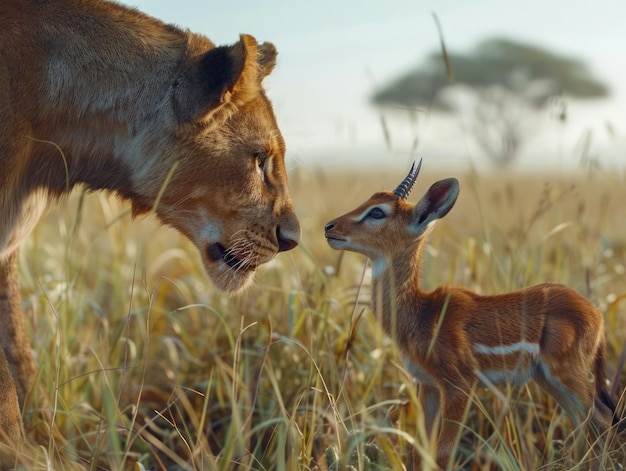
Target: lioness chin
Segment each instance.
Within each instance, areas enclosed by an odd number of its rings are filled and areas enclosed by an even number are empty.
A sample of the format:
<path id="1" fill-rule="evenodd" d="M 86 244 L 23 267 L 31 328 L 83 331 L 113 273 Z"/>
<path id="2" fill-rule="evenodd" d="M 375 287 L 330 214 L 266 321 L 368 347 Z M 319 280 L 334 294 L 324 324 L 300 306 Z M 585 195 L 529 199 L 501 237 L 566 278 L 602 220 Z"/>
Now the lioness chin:
<path id="1" fill-rule="evenodd" d="M 237 291 L 247 284 L 258 266 L 271 260 L 279 252 L 294 248 L 300 240 L 300 227 L 291 204 L 284 162 L 285 145 L 261 81 L 274 68 L 277 52 L 271 43 L 258 44 L 252 36 L 242 35 L 234 45 L 217 47 L 205 37 L 161 22 L 138 11 L 103 0 L 4 0 L 0 9 L 0 274 L 0 344 L 0 443 L 14 449 L 24 440 L 20 411 L 33 384 L 35 369 L 23 323 L 17 274 L 17 251 L 35 225 L 48 204 L 81 183 L 91 190 L 108 190 L 131 202 L 134 216 L 153 211 L 160 220 L 180 231 L 197 246 L 209 278 L 222 290 Z M 0 452 L 0 469 L 14 465 L 14 454 Z"/>

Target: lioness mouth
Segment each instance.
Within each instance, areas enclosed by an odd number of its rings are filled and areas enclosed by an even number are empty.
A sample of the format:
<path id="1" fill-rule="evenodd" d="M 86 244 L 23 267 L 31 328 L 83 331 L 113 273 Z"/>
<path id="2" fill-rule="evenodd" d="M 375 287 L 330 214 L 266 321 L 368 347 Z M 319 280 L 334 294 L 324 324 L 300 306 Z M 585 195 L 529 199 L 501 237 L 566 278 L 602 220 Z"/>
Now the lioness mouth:
<path id="1" fill-rule="evenodd" d="M 244 259 L 237 256 L 237 254 L 225 248 L 222 244 L 214 243 L 208 247 L 208 256 L 215 261 L 222 261 L 231 268 L 239 270 L 253 270 L 257 267 L 243 263 Z"/>

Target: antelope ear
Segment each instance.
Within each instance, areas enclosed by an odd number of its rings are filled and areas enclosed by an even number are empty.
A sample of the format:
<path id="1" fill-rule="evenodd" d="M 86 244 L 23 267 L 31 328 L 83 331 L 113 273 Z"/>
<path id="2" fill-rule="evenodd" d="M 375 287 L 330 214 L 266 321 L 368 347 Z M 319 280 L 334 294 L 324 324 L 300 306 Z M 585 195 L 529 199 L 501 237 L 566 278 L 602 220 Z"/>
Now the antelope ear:
<path id="1" fill-rule="evenodd" d="M 417 236 L 423 234 L 431 223 L 443 217 L 449 212 L 456 202 L 460 189 L 458 180 L 455 178 L 449 178 L 435 182 L 413 209 L 411 217 L 410 228 L 411 232 Z"/>
<path id="2" fill-rule="evenodd" d="M 233 45 L 216 47 L 199 56 L 189 59 L 182 68 L 182 72 L 175 84 L 173 100 L 174 111 L 179 121 L 186 122 L 205 117 L 222 106 L 229 103 L 236 106 L 240 106 L 252 100 L 261 90 L 261 80 L 270 73 L 276 62 L 276 48 L 270 43 L 263 43 L 260 47 L 252 36 L 242 34 L 239 41 Z"/>

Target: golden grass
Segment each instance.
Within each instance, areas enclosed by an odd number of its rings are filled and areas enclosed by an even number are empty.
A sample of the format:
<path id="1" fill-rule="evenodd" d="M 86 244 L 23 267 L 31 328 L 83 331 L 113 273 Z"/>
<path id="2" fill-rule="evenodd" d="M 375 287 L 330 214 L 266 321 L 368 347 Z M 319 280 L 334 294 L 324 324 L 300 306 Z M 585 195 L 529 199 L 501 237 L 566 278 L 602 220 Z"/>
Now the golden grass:
<path id="1" fill-rule="evenodd" d="M 323 237 L 323 223 L 365 200 L 374 191 L 393 187 L 403 175 L 336 173 L 297 168 L 291 176 L 292 193 L 303 228 L 303 244 L 260 270 L 254 286 L 241 296 L 230 298 L 209 286 L 194 248 L 177 234 L 149 219 L 131 222 L 128 207 L 102 194 L 85 196 L 77 193 L 47 215 L 21 252 L 21 278 L 26 316 L 39 366 L 39 382 L 54 407 L 54 425 L 65 440 L 56 440 L 25 455 L 27 469 L 73 469 L 77 463 L 88 469 L 296 470 L 399 469 L 408 462 L 413 445 L 425 450 L 432 445 L 424 435 L 414 389 L 393 343 L 383 335 L 368 306 L 368 275 L 363 257 L 331 251 Z M 462 189 L 458 204 L 433 233 L 422 277 L 425 288 L 444 283 L 460 284 L 485 293 L 494 293 L 545 281 L 562 282 L 584 293 L 605 312 L 611 375 L 615 373 L 626 337 L 626 193 L 625 176 L 598 172 L 583 176 L 509 176 L 460 175 Z M 516 391 L 477 390 L 458 448 L 457 461 L 467 469 L 573 469 L 586 458 L 574 456 L 570 423 L 550 399 L 532 385 Z M 606 447 L 606 469 L 623 459 L 623 448 L 614 440 Z M 424 172 L 411 200 L 415 201 L 438 176 Z"/>

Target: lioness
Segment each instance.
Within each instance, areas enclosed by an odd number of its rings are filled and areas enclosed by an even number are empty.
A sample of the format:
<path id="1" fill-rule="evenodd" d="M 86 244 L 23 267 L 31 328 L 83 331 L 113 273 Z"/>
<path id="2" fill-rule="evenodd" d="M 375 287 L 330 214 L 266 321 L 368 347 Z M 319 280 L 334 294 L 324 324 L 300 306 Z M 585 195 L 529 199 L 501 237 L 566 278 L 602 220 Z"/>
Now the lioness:
<path id="1" fill-rule="evenodd" d="M 91 190 L 108 190 L 131 202 L 134 216 L 154 210 L 161 221 L 174 227 L 196 244 L 209 277 L 218 288 L 232 292 L 244 288 L 259 265 L 269 261 L 279 252 L 294 248 L 300 240 L 300 226 L 292 208 L 284 163 L 285 145 L 261 81 L 274 68 L 277 51 L 271 43 L 258 44 L 252 36 L 242 35 L 234 45 L 217 47 L 205 37 L 168 25 L 138 11 L 103 0 L 1 0 L 0 9 L 0 330 L 0 442 L 12 449 L 24 441 L 20 410 L 33 383 L 35 367 L 24 329 L 17 273 L 18 246 L 30 233 L 48 204 L 81 183 Z M 12 453 L 0 456 L 0 468 L 12 466 Z"/>

